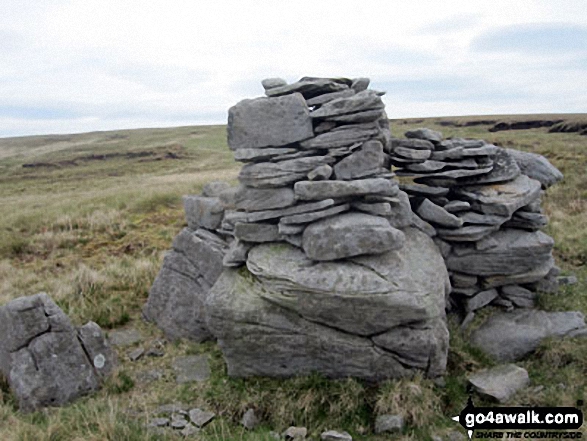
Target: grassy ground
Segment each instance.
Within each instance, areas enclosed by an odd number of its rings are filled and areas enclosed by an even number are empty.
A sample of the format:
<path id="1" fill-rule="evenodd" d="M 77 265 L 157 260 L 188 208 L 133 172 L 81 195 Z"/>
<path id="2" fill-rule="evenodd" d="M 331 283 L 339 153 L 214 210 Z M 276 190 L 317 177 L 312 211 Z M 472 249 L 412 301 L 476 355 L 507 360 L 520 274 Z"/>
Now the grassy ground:
<path id="1" fill-rule="evenodd" d="M 144 333 L 143 347 L 163 337 L 158 330 L 140 319 L 140 312 L 165 251 L 184 224 L 181 202 L 182 194 L 198 193 L 207 181 L 219 179 L 234 181 L 239 169 L 226 145 L 224 126 L 166 128 L 71 135 L 0 139 L 0 304 L 19 296 L 47 291 L 78 325 L 92 319 L 107 329 L 133 327 Z M 354 380 L 332 381 L 316 376 L 281 381 L 266 379 L 233 380 L 227 377 L 221 354 L 214 343 L 198 345 L 189 343 L 167 344 L 164 357 L 129 362 L 125 355 L 132 347 L 120 351 L 121 364 L 117 373 L 99 393 L 66 407 L 21 416 L 4 382 L 0 381 L 0 440 L 122 440 L 167 439 L 147 432 L 143 426 L 149 413 L 160 404 L 178 401 L 211 409 L 220 416 L 200 434 L 204 440 L 269 440 L 268 430 L 281 431 L 293 424 L 307 426 L 315 439 L 323 429 L 347 430 L 358 440 L 388 440 L 371 434 L 376 413 L 403 413 L 409 425 L 397 439 L 417 441 L 458 428 L 448 417 L 456 415 L 466 404 L 466 374 L 493 363 L 466 343 L 466 337 L 451 319 L 451 346 L 445 387 L 420 378 L 369 385 Z M 392 121 L 392 130 L 397 137 L 412 127 L 425 126 L 443 131 L 444 135 L 482 138 L 500 145 L 544 154 L 566 175 L 563 182 L 548 191 L 542 201 L 551 221 L 546 231 L 556 239 L 555 255 L 564 273 L 575 273 L 579 279 L 578 285 L 563 288 L 558 295 L 542 296 L 539 304 L 547 310 L 580 310 L 587 315 L 587 136 L 570 133 L 547 133 L 548 128 L 519 131 L 487 132 L 491 124 L 463 127 L 441 126 L 442 119 Z M 510 400 L 512 405 L 572 405 L 587 395 L 587 339 L 544 343 L 536 354 L 519 364 L 529 370 L 533 385 Z M 170 364 L 175 356 L 190 353 L 207 353 L 214 371 L 209 382 L 176 386 Z M 263 426 L 250 434 L 237 424 L 243 412 L 251 406 L 262 416 Z M 141 383 L 139 373 L 154 369 L 163 372 L 161 381 Z M 473 324 L 473 328 L 481 322 L 486 311 Z M 544 386 L 539 392 L 532 391 L 535 386 Z"/>

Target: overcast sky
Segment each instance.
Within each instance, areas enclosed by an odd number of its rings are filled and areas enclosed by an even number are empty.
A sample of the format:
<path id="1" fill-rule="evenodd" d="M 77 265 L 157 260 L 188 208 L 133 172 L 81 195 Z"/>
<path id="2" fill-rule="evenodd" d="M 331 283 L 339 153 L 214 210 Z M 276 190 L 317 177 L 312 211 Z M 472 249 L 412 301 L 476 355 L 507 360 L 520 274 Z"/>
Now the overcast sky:
<path id="1" fill-rule="evenodd" d="M 260 79 L 277 76 L 292 82 L 303 76 L 369 76 L 374 88 L 386 91 L 387 114 L 392 118 L 482 114 L 587 112 L 587 0 L 484 0 L 338 1 L 216 0 L 212 1 L 100 0 L 0 0 L 0 137 L 52 133 L 67 133 L 128 128 L 226 123 L 227 109 L 241 99 L 263 95 Z"/>

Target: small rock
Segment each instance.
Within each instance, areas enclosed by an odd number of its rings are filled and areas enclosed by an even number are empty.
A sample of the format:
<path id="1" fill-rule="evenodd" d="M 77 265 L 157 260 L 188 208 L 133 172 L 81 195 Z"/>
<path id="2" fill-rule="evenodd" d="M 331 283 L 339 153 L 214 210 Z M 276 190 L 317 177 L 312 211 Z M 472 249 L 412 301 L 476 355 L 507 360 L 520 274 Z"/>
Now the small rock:
<path id="1" fill-rule="evenodd" d="M 189 418 L 197 427 L 201 428 L 212 421 L 216 415 L 212 412 L 201 411 L 198 407 L 189 411 Z"/>
<path id="2" fill-rule="evenodd" d="M 399 415 L 380 415 L 376 417 L 375 426 L 375 433 L 378 434 L 388 432 L 401 432 L 404 426 L 404 420 L 403 416 Z"/>
<path id="3" fill-rule="evenodd" d="M 442 141 L 442 133 L 437 131 L 432 130 L 427 128 L 417 128 L 419 129 L 410 130 L 405 132 L 405 136 L 408 138 L 413 138 L 427 140 L 433 142 L 438 143 Z"/>
<path id="4" fill-rule="evenodd" d="M 134 362 L 135 361 L 139 360 L 145 353 L 145 351 L 144 349 L 139 347 L 140 348 L 138 348 L 134 350 L 129 353 L 128 354 L 129 359 Z"/>
<path id="5" fill-rule="evenodd" d="M 363 77 L 354 79 L 351 85 L 351 89 L 355 90 L 355 92 L 360 92 L 367 89 L 370 83 L 370 79 L 368 78 Z"/>
<path id="6" fill-rule="evenodd" d="M 133 328 L 128 329 L 108 331 L 108 338 L 111 345 L 124 347 L 131 345 L 141 341 L 143 338 L 139 331 Z"/>
<path id="7" fill-rule="evenodd" d="M 195 355 L 193 356 L 178 357 L 173 362 L 173 368 L 176 374 L 176 382 L 179 384 L 195 381 L 207 381 L 210 375 L 210 369 L 207 356 L 203 355 Z"/>
<path id="8" fill-rule="evenodd" d="M 170 426 L 175 430 L 179 430 L 183 429 L 188 425 L 188 421 L 182 416 L 177 418 L 172 419 Z"/>
<path id="9" fill-rule="evenodd" d="M 571 276 L 562 276 L 558 277 L 558 283 L 561 285 L 573 285 L 577 283 L 578 281 L 577 277 L 573 275 Z"/>
<path id="10" fill-rule="evenodd" d="M 155 418 L 151 419 L 148 425 L 148 427 L 163 427 L 168 426 L 170 422 L 169 418 Z"/>
<path id="11" fill-rule="evenodd" d="M 307 176 L 310 181 L 323 180 L 328 180 L 332 174 L 333 170 L 331 166 L 327 164 L 318 167 L 309 172 Z"/>
<path id="12" fill-rule="evenodd" d="M 241 424 L 248 430 L 252 430 L 258 425 L 259 421 L 255 413 L 254 409 L 251 408 L 246 411 L 243 416 L 241 420 Z"/>
<path id="13" fill-rule="evenodd" d="M 431 202 L 425 198 L 417 210 L 417 212 L 424 220 L 449 228 L 460 228 L 463 224 L 463 220 L 453 214 L 450 213 L 443 208 Z"/>
<path id="14" fill-rule="evenodd" d="M 199 434 L 200 430 L 200 429 L 191 424 L 189 424 L 185 426 L 185 428 L 180 431 L 181 435 L 185 437 L 188 437 Z"/>
<path id="15" fill-rule="evenodd" d="M 321 435 L 321 440 L 326 441 L 352 441 L 352 436 L 346 432 L 339 432 L 331 430 L 324 432 Z"/>
<path id="16" fill-rule="evenodd" d="M 513 364 L 506 364 L 483 370 L 475 373 L 468 378 L 469 382 L 478 393 L 492 398 L 501 403 L 508 401 L 518 390 L 528 385 L 530 381 L 526 370 Z"/>
<path id="17" fill-rule="evenodd" d="M 146 356 L 155 357 L 161 357 L 165 355 L 165 353 L 163 349 L 158 348 L 154 347 L 150 347 L 146 352 L 145 354 Z"/>
<path id="18" fill-rule="evenodd" d="M 136 382 L 143 384 L 147 384 L 156 381 L 160 380 L 164 376 L 164 372 L 160 370 L 156 369 L 147 370 L 141 371 L 136 373 L 135 378 Z"/>
<path id="19" fill-rule="evenodd" d="M 232 187 L 227 182 L 223 181 L 211 181 L 204 185 L 202 192 L 202 196 L 209 197 L 219 197 L 223 192 Z"/>
<path id="20" fill-rule="evenodd" d="M 261 81 L 262 87 L 266 90 L 278 87 L 286 86 L 288 84 L 287 83 L 284 79 L 276 77 L 271 77 L 273 78 L 267 78 Z"/>
<path id="21" fill-rule="evenodd" d="M 293 441 L 300 441 L 305 439 L 307 435 L 307 428 L 303 427 L 296 427 L 292 426 L 287 429 L 286 430 L 283 434 L 283 438 L 284 437 L 286 441 L 288 440 Z"/>

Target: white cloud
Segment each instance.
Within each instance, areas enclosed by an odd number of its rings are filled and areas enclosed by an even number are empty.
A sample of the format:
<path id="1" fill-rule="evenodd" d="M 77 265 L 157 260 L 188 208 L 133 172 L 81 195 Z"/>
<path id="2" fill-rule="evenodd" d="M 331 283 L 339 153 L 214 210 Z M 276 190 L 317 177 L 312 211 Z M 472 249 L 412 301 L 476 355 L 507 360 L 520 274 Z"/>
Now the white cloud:
<path id="1" fill-rule="evenodd" d="M 484 35 L 537 23 L 551 23 L 555 29 L 587 27 L 584 0 L 568 0 L 554 4 L 547 0 L 437 1 L 372 1 L 361 4 L 331 0 L 286 2 L 262 1 L 172 1 L 52 0 L 37 2 L 30 0 L 4 0 L 0 5 L 0 135 L 77 132 L 91 130 L 164 125 L 224 123 L 227 109 L 240 99 L 263 94 L 259 81 L 266 76 L 282 76 L 291 82 L 304 75 L 329 76 L 371 76 L 374 85 L 391 86 L 385 99 L 390 117 L 464 114 L 579 111 L 587 96 L 581 80 L 587 72 L 587 55 L 582 58 L 553 54 L 482 50 L 473 43 Z"/>

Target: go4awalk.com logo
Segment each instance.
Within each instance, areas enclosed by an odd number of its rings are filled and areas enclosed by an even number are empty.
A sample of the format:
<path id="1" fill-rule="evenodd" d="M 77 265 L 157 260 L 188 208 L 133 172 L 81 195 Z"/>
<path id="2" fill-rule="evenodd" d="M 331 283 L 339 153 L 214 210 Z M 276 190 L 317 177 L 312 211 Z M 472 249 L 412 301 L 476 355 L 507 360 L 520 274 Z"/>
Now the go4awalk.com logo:
<path id="1" fill-rule="evenodd" d="M 583 425 L 583 415 L 580 409 L 573 407 L 475 407 L 470 396 L 468 403 L 458 416 L 452 417 L 454 421 L 459 422 L 467 431 L 469 439 L 475 438 L 524 439 L 582 439 L 582 432 L 575 431 Z M 505 435 L 501 432 L 492 432 L 496 430 L 505 431 Z M 577 405 L 583 405 L 580 401 Z"/>

